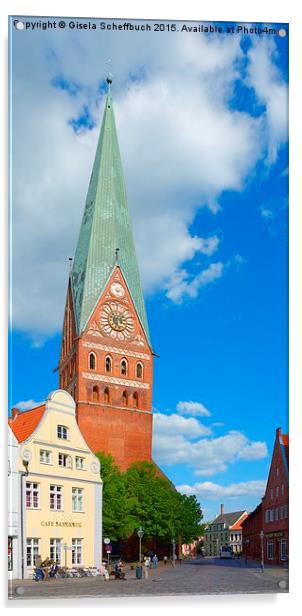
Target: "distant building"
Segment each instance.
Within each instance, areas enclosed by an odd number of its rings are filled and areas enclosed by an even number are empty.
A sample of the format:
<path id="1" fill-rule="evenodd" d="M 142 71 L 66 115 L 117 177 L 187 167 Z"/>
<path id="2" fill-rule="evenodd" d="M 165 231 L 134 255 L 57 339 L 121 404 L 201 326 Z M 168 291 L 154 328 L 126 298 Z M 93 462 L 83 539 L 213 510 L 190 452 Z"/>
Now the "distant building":
<path id="1" fill-rule="evenodd" d="M 224 506 L 222 503 L 220 515 L 216 517 L 213 521 L 208 524 L 205 530 L 204 545 L 206 556 L 219 556 L 221 546 L 230 545 L 234 554 L 241 553 L 242 551 L 242 532 L 241 525 L 248 515 L 247 510 L 227 513 L 224 513 Z"/>
<path id="2" fill-rule="evenodd" d="M 274 448 L 265 494 L 260 505 L 252 512 L 243 525 L 243 534 L 244 548 L 248 557 L 261 559 L 261 547 L 263 548 L 263 555 L 264 563 L 278 565 L 286 564 L 288 559 L 289 514 L 288 510 L 289 488 L 288 482 L 289 460 L 289 436 L 281 433 L 281 428 L 277 428 L 276 433 Z M 260 534 L 262 530 L 264 533 L 261 546 L 261 539 Z"/>
<path id="3" fill-rule="evenodd" d="M 102 485 L 99 460 L 88 447 L 79 429 L 75 414 L 75 402 L 66 391 L 58 390 L 49 395 L 45 403 L 31 410 L 21 412 L 14 408 L 9 423 L 18 444 L 17 465 L 19 473 L 18 483 L 20 498 L 20 537 L 18 555 L 18 578 L 30 578 L 37 559 L 49 558 L 62 566 L 73 567 L 94 567 L 100 565 L 102 546 Z M 11 487 L 14 497 L 19 493 L 12 482 Z M 17 455 L 14 447 L 13 456 Z"/>

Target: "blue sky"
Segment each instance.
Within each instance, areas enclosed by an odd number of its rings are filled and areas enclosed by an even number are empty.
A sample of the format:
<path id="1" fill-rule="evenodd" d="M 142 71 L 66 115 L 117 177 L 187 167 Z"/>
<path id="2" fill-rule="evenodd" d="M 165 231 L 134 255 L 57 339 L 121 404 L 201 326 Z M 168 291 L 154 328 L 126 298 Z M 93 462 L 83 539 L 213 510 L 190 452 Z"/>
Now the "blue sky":
<path id="1" fill-rule="evenodd" d="M 27 32 L 12 30 L 13 191 L 12 196 L 12 311 L 10 403 L 25 408 L 45 398 L 57 385 L 57 367 L 68 272 L 68 256 L 73 256 L 104 104 L 104 79 L 108 57 L 114 74 L 113 93 L 123 163 L 153 345 L 156 353 L 154 381 L 154 457 L 175 484 L 188 493 L 197 493 L 207 520 L 214 516 L 223 501 L 226 510 L 253 509 L 263 495 L 276 428 L 288 431 L 287 331 L 288 203 L 287 88 L 288 39 L 277 36 L 189 35 L 107 33 L 68 30 Z"/>

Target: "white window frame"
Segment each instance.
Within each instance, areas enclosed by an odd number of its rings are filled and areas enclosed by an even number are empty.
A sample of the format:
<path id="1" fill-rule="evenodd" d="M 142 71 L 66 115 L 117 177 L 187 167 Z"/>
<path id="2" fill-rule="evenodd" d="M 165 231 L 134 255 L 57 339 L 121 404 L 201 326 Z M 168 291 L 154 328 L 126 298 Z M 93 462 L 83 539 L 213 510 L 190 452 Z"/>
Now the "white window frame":
<path id="1" fill-rule="evenodd" d="M 49 496 L 50 500 L 49 502 L 50 510 L 55 511 L 63 511 L 63 487 L 59 485 L 51 484 L 50 483 L 50 487 Z M 52 504 L 52 499 L 53 501 L 53 507 L 51 506 Z M 58 508 L 58 503 L 60 503 L 60 505 Z"/>
<path id="2" fill-rule="evenodd" d="M 96 355 L 95 353 L 91 351 L 88 355 L 88 369 L 92 371 L 96 371 L 97 369 L 97 360 Z M 95 367 L 93 368 L 90 367 L 90 357 L 93 356 L 94 356 L 94 361 Z"/>
<path id="3" fill-rule="evenodd" d="M 120 372 L 121 376 L 125 376 L 124 377 L 128 376 L 128 362 L 126 358 L 124 357 L 123 357 L 120 362 Z M 122 364 L 125 363 L 125 372 L 126 373 L 122 372 Z"/>
<path id="4" fill-rule="evenodd" d="M 60 538 L 50 538 L 50 549 L 49 551 L 50 559 L 55 561 L 58 565 L 61 565 L 62 561 L 62 539 Z"/>
<path id="5" fill-rule="evenodd" d="M 268 540 L 267 543 L 267 559 L 270 560 L 274 560 L 274 541 L 272 540 Z"/>
<path id="6" fill-rule="evenodd" d="M 75 512 L 84 512 L 84 488 L 72 487 L 72 511 Z"/>
<path id="7" fill-rule="evenodd" d="M 58 454 L 58 465 L 63 468 L 67 468 L 72 469 L 72 460 L 71 455 L 60 452 Z"/>
<path id="8" fill-rule="evenodd" d="M 51 465 L 52 453 L 51 451 L 42 449 L 40 451 L 40 463 L 42 464 L 46 464 Z"/>
<path id="9" fill-rule="evenodd" d="M 29 567 L 34 567 L 35 565 L 35 556 L 38 556 L 40 552 L 39 553 L 40 544 L 39 546 L 40 539 L 38 538 L 32 538 L 30 537 L 26 539 L 26 566 Z"/>
<path id="10" fill-rule="evenodd" d="M 281 539 L 280 542 L 280 560 L 284 561 L 288 560 L 287 547 L 287 540 L 285 539 Z"/>
<path id="11" fill-rule="evenodd" d="M 68 436 L 69 432 L 68 427 L 63 425 L 57 425 L 57 438 L 61 439 L 62 440 L 68 440 Z M 63 435 L 66 434 L 66 436 Z"/>
<path id="12" fill-rule="evenodd" d="M 85 458 L 80 456 L 76 456 L 75 459 L 75 466 L 76 470 L 85 470 Z"/>
<path id="13" fill-rule="evenodd" d="M 104 367 L 105 365 L 105 372 L 110 374 L 111 372 L 112 374 L 112 367 L 113 363 L 112 358 L 110 355 L 107 355 L 105 358 Z M 110 368 L 108 371 L 106 365 L 107 361 L 108 358 L 110 361 Z"/>
<path id="14" fill-rule="evenodd" d="M 275 511 L 274 515 L 275 517 L 275 521 L 278 521 L 280 519 L 279 516 L 279 508 L 276 508 Z"/>
<path id="15" fill-rule="evenodd" d="M 77 566 L 83 565 L 83 539 L 81 538 L 72 538 L 72 565 Z"/>
<path id="16" fill-rule="evenodd" d="M 39 508 L 40 500 L 40 493 L 39 484 L 36 482 L 26 482 L 26 491 L 25 500 L 26 508 L 29 509 L 37 509 Z M 27 503 L 27 498 L 29 492 L 30 502 L 29 506 Z M 35 495 L 36 497 L 36 502 L 35 499 Z"/>

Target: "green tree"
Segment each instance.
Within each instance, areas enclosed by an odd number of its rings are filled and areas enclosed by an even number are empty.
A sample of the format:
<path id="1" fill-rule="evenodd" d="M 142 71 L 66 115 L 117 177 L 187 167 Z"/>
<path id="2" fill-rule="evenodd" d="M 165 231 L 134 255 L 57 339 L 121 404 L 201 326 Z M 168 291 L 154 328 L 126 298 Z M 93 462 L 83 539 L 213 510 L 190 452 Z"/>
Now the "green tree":
<path id="1" fill-rule="evenodd" d="M 201 507 L 195 495 L 187 496 L 183 494 L 177 493 L 176 516 L 176 523 L 175 532 L 177 539 L 180 543 L 189 543 L 199 538 L 204 533 L 204 525 L 201 523 L 203 518 Z"/>
<path id="2" fill-rule="evenodd" d="M 125 489 L 125 477 L 118 465 L 115 464 L 112 455 L 100 452 L 96 454 L 100 461 L 101 465 L 101 477 L 103 481 L 103 532 L 104 536 L 108 536 L 113 540 L 117 540 L 129 537 L 135 528 L 133 519 L 131 515 L 131 502 L 127 500 Z"/>

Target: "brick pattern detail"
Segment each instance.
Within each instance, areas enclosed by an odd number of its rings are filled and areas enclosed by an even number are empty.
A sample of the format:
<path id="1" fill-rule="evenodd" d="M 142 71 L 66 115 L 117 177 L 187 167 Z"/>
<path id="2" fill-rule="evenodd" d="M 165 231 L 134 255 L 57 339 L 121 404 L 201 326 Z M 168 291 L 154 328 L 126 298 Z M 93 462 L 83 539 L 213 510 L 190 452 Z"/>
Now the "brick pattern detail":
<path id="1" fill-rule="evenodd" d="M 117 265 L 87 324 L 86 330 L 77 337 L 75 326 L 71 292 L 68 288 L 63 331 L 62 348 L 59 368 L 60 374 L 60 387 L 70 392 L 77 404 L 77 421 L 87 443 L 93 452 L 103 451 L 112 455 L 119 466 L 124 470 L 135 461 L 152 460 L 152 402 L 153 356 L 135 309 L 125 281 L 119 267 Z M 103 305 L 111 298 L 113 302 L 120 301 L 130 311 L 134 321 L 134 332 L 130 340 L 112 341 L 112 337 L 104 335 L 105 330 L 97 330 Z M 110 294 L 111 283 L 118 281 L 125 288 L 125 296 L 119 300 Z M 137 379 L 137 366 L 139 362 L 142 366 L 142 377 Z M 126 374 L 122 373 L 121 361 L 126 360 Z M 99 331 L 102 342 L 95 342 L 95 335 Z M 110 371 L 106 370 L 106 357 L 110 358 Z M 92 352 L 94 356 L 91 369 L 89 356 Z M 139 340 L 142 351 L 134 349 Z"/>

